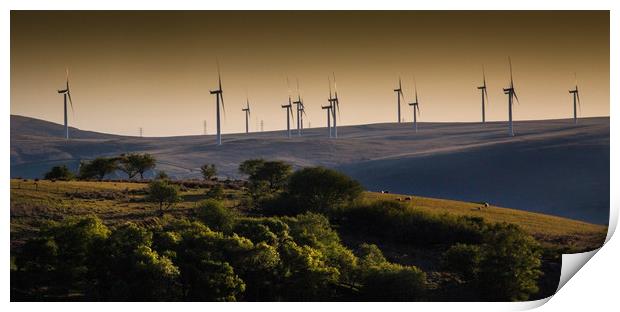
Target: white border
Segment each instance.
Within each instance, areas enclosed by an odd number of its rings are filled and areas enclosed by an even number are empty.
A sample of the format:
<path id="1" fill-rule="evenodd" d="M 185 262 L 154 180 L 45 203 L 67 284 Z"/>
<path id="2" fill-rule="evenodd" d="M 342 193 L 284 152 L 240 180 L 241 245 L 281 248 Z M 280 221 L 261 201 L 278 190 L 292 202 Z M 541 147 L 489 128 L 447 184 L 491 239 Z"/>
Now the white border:
<path id="1" fill-rule="evenodd" d="M 541 305 L 549 300 L 520 303 L 308 303 L 301 304 L 285 303 L 239 303 L 235 304 L 201 303 L 108 303 L 104 304 L 80 303 L 9 303 L 9 218 L 10 126 L 10 10 L 58 10 L 69 9 L 92 10 L 96 9 L 119 10 L 141 10 L 256 9 L 260 10 L 275 9 L 313 9 L 332 10 L 353 9 L 372 10 L 407 9 L 422 10 L 441 9 L 490 10 L 522 9 L 535 10 L 611 10 L 611 39 L 618 36 L 618 21 L 616 11 L 619 1 L 575 0 L 554 1 L 522 0 L 513 2 L 485 0 L 449 0 L 415 3 L 408 1 L 385 0 L 379 1 L 350 1 L 316 0 L 312 1 L 240 0 L 228 0 L 215 3 L 193 0 L 179 0 L 173 1 L 153 0 L 146 2 L 119 0 L 96 1 L 64 0 L 5 0 L 0 3 L 2 10 L 2 25 L 0 33 L 4 47 L 2 51 L 2 78 L 4 122 L 1 127 L 5 161 L 1 164 L 3 177 L 0 181 L 4 211 L 2 218 L 4 246 L 1 257 L 5 264 L 5 269 L 1 271 L 3 306 L 5 311 L 39 310 L 52 311 L 76 311 L 86 309 L 97 311 L 112 309 L 138 308 L 167 312 L 173 309 L 207 309 L 232 311 L 255 310 L 314 312 L 318 309 L 353 309 L 360 311 L 383 309 L 405 310 L 414 309 L 422 310 L 429 309 L 440 311 L 466 310 L 487 311 L 532 309 Z M 571 310 L 596 307 L 610 309 L 617 306 L 615 299 L 617 295 L 619 252 L 618 239 L 612 239 L 600 251 L 564 288 L 541 309 L 549 311 Z M 610 98 L 611 134 L 611 159 L 619 159 L 617 142 L 613 143 L 618 136 L 618 125 L 614 117 L 618 112 L 617 97 L 612 93 Z M 617 90 L 618 64 L 614 55 L 618 54 L 617 40 L 611 40 L 611 78 L 610 82 L 611 90 Z M 609 239 L 617 222 L 618 208 L 618 197 L 614 192 L 610 193 L 612 208 Z M 618 167 L 611 162 L 611 190 L 618 190 Z"/>

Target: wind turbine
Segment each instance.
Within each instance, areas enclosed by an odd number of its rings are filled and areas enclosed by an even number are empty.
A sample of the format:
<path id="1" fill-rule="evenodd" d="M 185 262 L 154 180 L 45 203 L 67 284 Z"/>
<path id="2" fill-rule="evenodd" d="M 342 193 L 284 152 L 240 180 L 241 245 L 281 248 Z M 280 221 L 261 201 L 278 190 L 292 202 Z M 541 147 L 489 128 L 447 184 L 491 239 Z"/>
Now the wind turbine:
<path id="1" fill-rule="evenodd" d="M 573 90 L 569 90 L 569 94 L 572 94 L 573 98 L 573 102 L 574 120 L 575 125 L 577 122 L 577 106 L 579 106 L 579 110 L 581 111 L 580 101 L 578 88 L 577 84 L 576 73 L 575 75 L 575 87 Z"/>
<path id="2" fill-rule="evenodd" d="M 484 67 L 483 67 L 482 73 L 483 71 L 483 85 L 476 88 L 480 90 L 481 90 L 481 94 L 482 112 L 482 121 L 483 125 L 486 121 L 485 116 L 485 98 L 487 103 L 488 103 L 488 96 L 486 82 Z"/>
<path id="3" fill-rule="evenodd" d="M 415 132 L 417 133 L 418 128 L 417 125 L 417 117 L 420 113 L 419 107 L 419 103 L 417 90 L 417 86 L 415 83 L 415 78 L 414 80 L 415 96 L 415 100 L 413 103 L 409 103 L 408 105 L 413 107 L 413 124 Z"/>
<path id="4" fill-rule="evenodd" d="M 291 138 L 290 122 L 289 113 L 291 118 L 292 117 L 293 117 L 291 98 L 289 96 L 289 99 L 288 104 L 280 106 L 283 108 L 286 108 L 287 131 L 287 137 Z"/>
<path id="5" fill-rule="evenodd" d="M 514 137 L 513 124 L 512 110 L 513 104 L 513 97 L 519 104 L 519 102 L 514 86 L 511 61 L 510 57 L 509 56 L 510 80 L 510 86 L 507 88 L 503 88 L 503 92 L 508 95 L 508 101 L 509 123 L 509 135 Z"/>
<path id="6" fill-rule="evenodd" d="M 333 137 L 337 138 L 338 137 L 337 128 L 337 114 L 340 115 L 339 108 L 339 100 L 337 90 L 336 82 L 335 73 L 333 73 L 334 89 L 334 97 L 331 96 L 331 85 L 330 88 L 330 97 L 328 100 L 331 106 L 332 106 L 331 110 L 333 122 Z"/>
<path id="7" fill-rule="evenodd" d="M 217 62 L 218 80 L 218 90 L 210 90 L 210 94 L 214 94 L 216 97 L 216 124 L 217 132 L 216 136 L 217 140 L 217 145 L 222 145 L 221 136 L 221 129 L 220 106 L 220 101 L 221 103 L 223 112 L 225 115 L 225 109 L 223 97 L 223 93 L 221 79 L 221 75 L 220 71 L 219 62 Z"/>
<path id="8" fill-rule="evenodd" d="M 301 129 L 303 128 L 303 124 L 301 122 L 302 118 L 301 118 L 303 103 L 300 96 L 299 85 L 299 81 L 297 78 L 297 89 L 298 97 L 297 101 L 292 102 L 296 105 L 297 126 L 297 132 L 298 136 L 301 136 Z"/>
<path id="9" fill-rule="evenodd" d="M 249 104 L 249 100 L 246 96 L 246 108 L 242 108 L 242 111 L 245 112 L 245 122 L 246 134 L 250 133 L 249 132 L 249 118 L 251 114 L 250 106 Z"/>
<path id="10" fill-rule="evenodd" d="M 393 91 L 397 93 L 397 118 L 398 118 L 397 122 L 400 123 L 401 123 L 401 97 L 404 101 L 404 95 L 403 95 L 401 78 L 399 76 L 399 85 L 397 89 L 393 89 L 395 90 Z"/>
<path id="11" fill-rule="evenodd" d="M 67 101 L 69 101 L 71 108 L 72 112 L 74 112 L 71 96 L 69 82 L 69 71 L 67 67 L 66 70 L 66 84 L 65 89 L 56 91 L 60 94 L 63 94 L 64 102 L 64 117 L 65 137 L 67 141 L 69 138 L 68 115 L 67 104 Z"/>
<path id="12" fill-rule="evenodd" d="M 331 139 L 332 135 L 331 122 L 331 118 L 332 102 L 329 100 L 332 98 L 331 87 L 331 81 L 329 76 L 328 76 L 329 96 L 328 101 L 328 105 L 326 106 L 321 106 L 321 108 L 326 110 L 327 114 L 327 123 L 328 135 Z"/>

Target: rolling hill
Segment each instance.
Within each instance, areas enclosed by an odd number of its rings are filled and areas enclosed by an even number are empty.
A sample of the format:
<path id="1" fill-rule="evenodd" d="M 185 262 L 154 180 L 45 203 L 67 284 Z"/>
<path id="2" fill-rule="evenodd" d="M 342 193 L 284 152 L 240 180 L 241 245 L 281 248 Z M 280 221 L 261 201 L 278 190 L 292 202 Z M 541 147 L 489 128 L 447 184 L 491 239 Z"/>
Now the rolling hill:
<path id="1" fill-rule="evenodd" d="M 223 146 L 216 146 L 214 136 L 194 136 L 143 138 L 112 135 L 72 129 L 73 139 L 67 142 L 62 137 L 63 126 L 44 121 L 20 116 L 11 116 L 11 177 L 39 177 L 53 165 L 66 164 L 76 170 L 80 160 L 129 152 L 147 152 L 157 156 L 159 169 L 179 178 L 199 177 L 199 166 L 205 163 L 215 163 L 221 176 L 238 177 L 237 166 L 242 161 L 251 158 L 279 159 L 290 162 L 296 167 L 320 165 L 337 169 L 355 178 L 371 191 L 386 190 L 398 193 L 466 201 L 484 201 L 500 206 L 538 212 L 603 224 L 607 224 L 609 212 L 609 172 L 610 154 L 609 117 L 581 119 L 576 126 L 569 120 L 520 121 L 515 124 L 516 137 L 507 137 L 505 122 L 477 123 L 421 123 L 418 134 L 414 134 L 409 123 L 400 124 L 390 123 L 339 127 L 339 139 L 329 139 L 325 128 L 306 129 L 302 137 L 286 138 L 283 131 L 223 135 Z"/>

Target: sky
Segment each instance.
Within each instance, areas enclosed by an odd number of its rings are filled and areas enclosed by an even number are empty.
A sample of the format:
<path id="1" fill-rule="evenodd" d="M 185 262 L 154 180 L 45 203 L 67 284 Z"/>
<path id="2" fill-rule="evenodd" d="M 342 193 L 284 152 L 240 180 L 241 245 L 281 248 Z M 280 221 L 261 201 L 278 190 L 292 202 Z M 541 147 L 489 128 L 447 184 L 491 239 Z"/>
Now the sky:
<path id="1" fill-rule="evenodd" d="M 65 68 L 69 69 L 74 111 L 69 113 L 69 125 L 82 129 L 126 135 L 138 135 L 141 127 L 145 136 L 202 135 L 204 119 L 209 134 L 215 133 L 215 97 L 208 92 L 217 87 L 217 62 L 220 64 L 226 114 L 222 126 L 223 133 L 244 132 L 245 116 L 241 110 L 248 96 L 251 107 L 250 131 L 258 131 L 263 120 L 265 131 L 286 129 L 286 111 L 280 107 L 298 94 L 297 83 L 306 107 L 305 127 L 326 127 L 326 114 L 319 106 L 326 105 L 329 92 L 328 76 L 335 75 L 340 103 L 339 125 L 349 125 L 398 121 L 395 89 L 401 76 L 406 102 L 413 102 L 414 81 L 419 95 L 421 115 L 419 121 L 472 122 L 481 120 L 480 86 L 484 67 L 488 88 L 487 121 L 504 121 L 508 115 L 507 96 L 501 91 L 509 82 L 508 56 L 512 60 L 514 80 L 519 102 L 513 111 L 515 120 L 572 118 L 572 98 L 568 91 L 578 82 L 581 101 L 581 116 L 609 116 L 610 74 L 609 11 L 121 11 L 11 11 L 11 113 L 63 123 L 63 97 L 56 92 L 65 84 Z M 411 122 L 414 113 L 404 101 L 401 107 L 403 121 Z"/>

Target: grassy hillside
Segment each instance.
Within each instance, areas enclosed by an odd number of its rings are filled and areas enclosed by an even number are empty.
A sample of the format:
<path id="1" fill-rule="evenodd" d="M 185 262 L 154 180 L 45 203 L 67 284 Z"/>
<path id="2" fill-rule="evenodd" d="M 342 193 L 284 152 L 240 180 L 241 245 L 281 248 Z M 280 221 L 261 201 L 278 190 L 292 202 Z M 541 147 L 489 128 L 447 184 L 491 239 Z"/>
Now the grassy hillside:
<path id="1" fill-rule="evenodd" d="M 143 202 L 145 183 L 139 183 L 68 181 L 70 182 L 39 180 L 13 180 L 11 182 L 11 243 L 18 243 L 36 228 L 39 223 L 49 219 L 58 220 L 68 216 L 81 216 L 91 214 L 98 215 L 107 225 L 115 225 L 130 221 L 144 223 L 159 216 L 156 207 L 152 204 Z M 423 211 L 438 214 L 449 214 L 482 217 L 488 222 L 506 222 L 518 225 L 542 243 L 563 248 L 575 252 L 599 247 L 605 238 L 607 227 L 564 218 L 518 210 L 493 206 L 485 207 L 482 204 L 404 195 L 367 192 L 363 195 L 367 201 L 386 199 L 397 201 Z M 192 215 L 198 202 L 205 199 L 205 188 L 183 188 L 181 194 L 183 200 L 167 213 L 175 215 Z M 225 188 L 225 204 L 229 207 L 236 207 L 241 200 L 242 192 L 231 188 Z"/>

